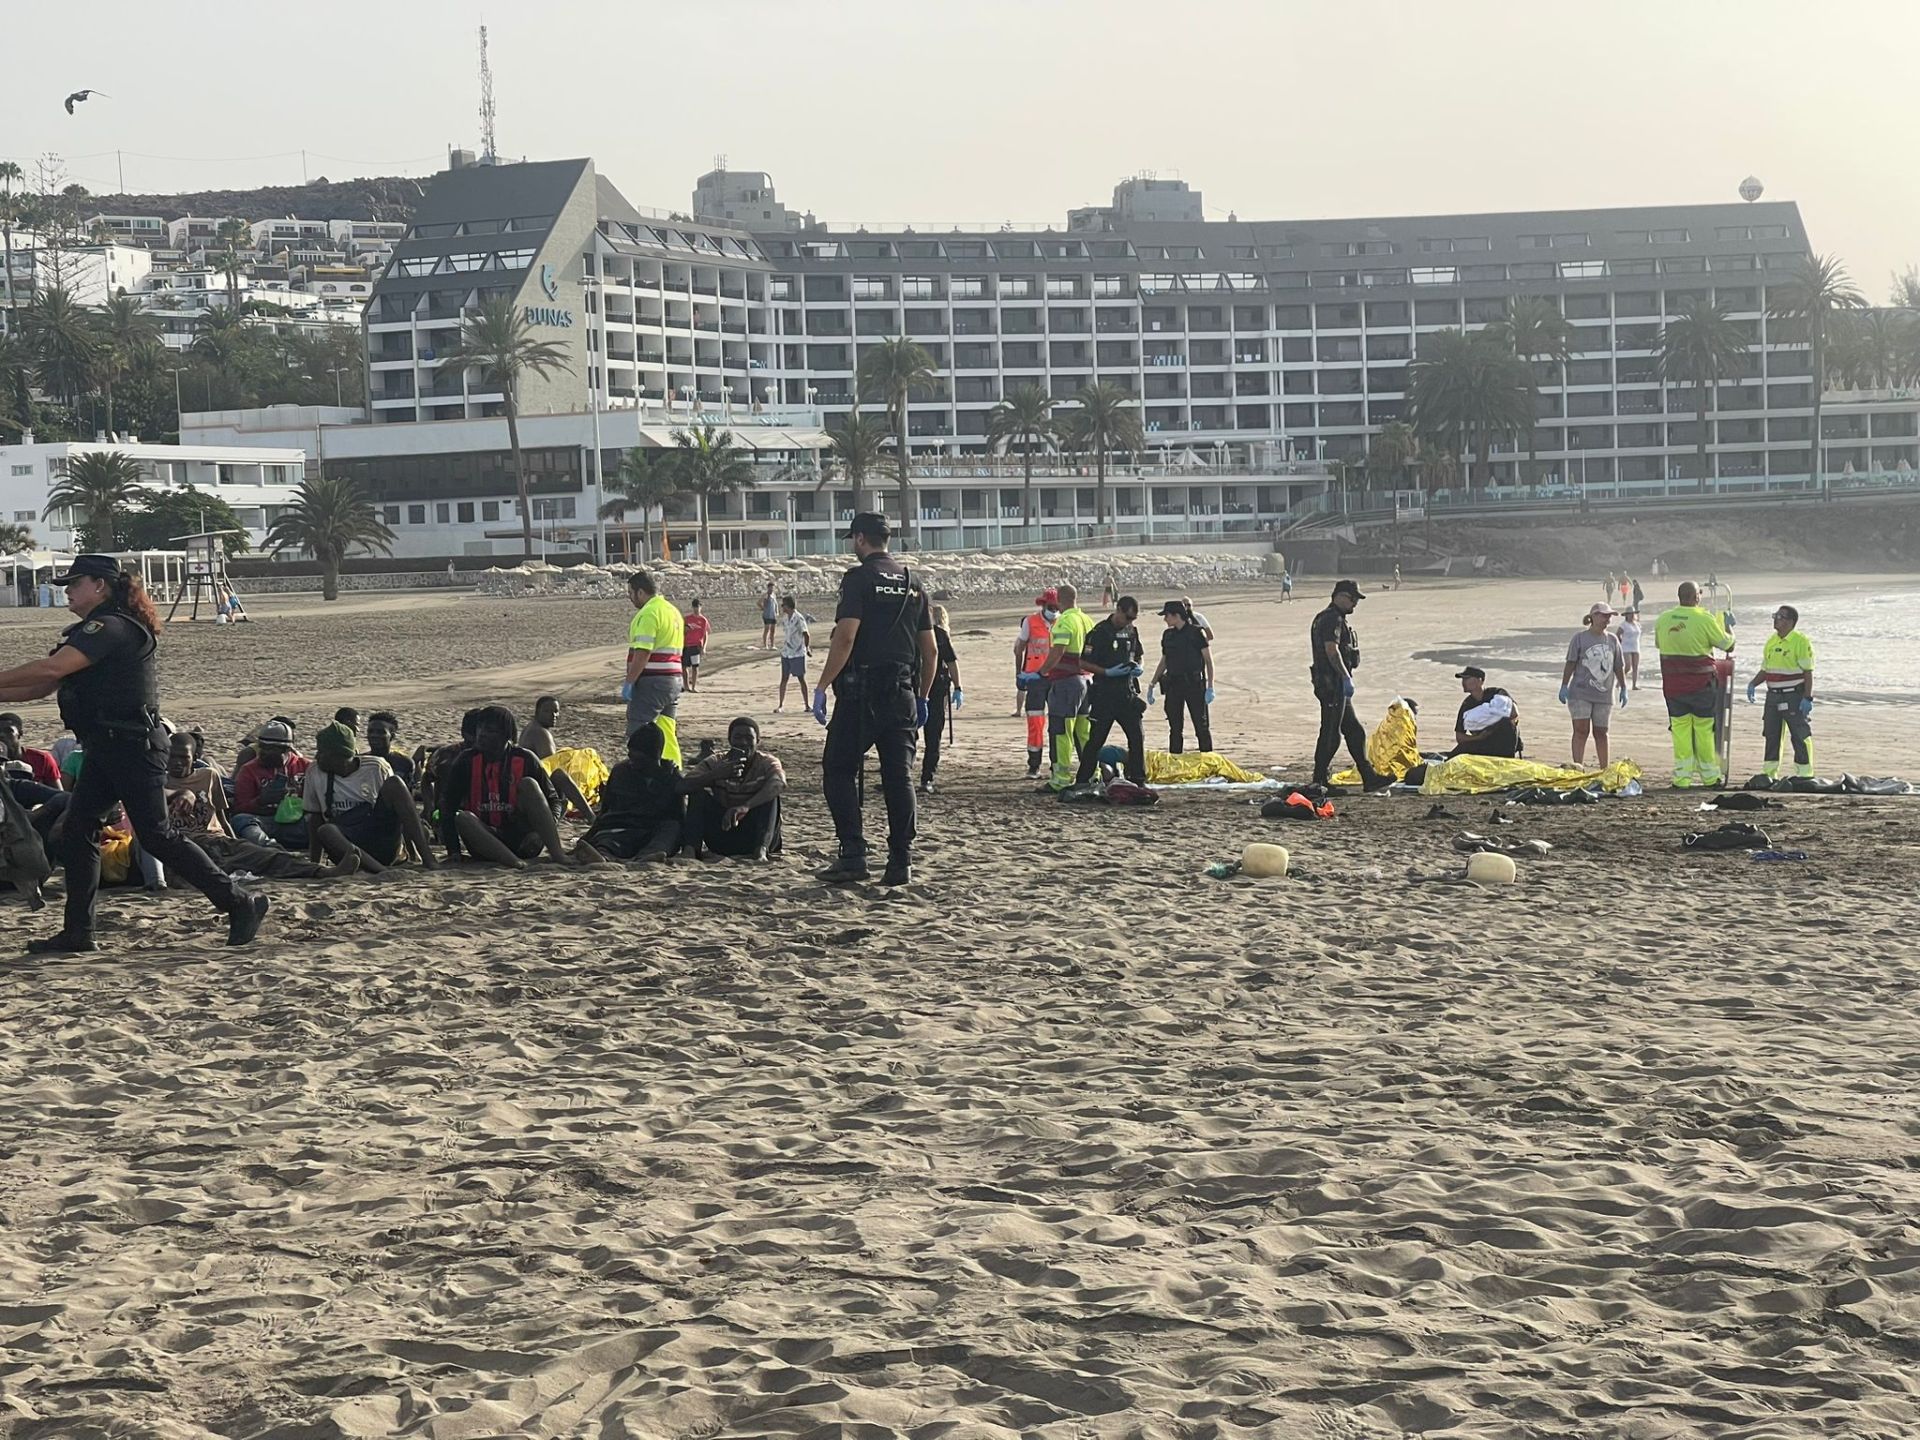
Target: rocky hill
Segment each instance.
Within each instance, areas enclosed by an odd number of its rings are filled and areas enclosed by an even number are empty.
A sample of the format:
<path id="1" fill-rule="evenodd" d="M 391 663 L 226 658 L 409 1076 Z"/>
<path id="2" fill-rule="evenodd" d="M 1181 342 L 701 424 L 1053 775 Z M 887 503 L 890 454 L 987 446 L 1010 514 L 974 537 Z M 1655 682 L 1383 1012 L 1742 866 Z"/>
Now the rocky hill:
<path id="1" fill-rule="evenodd" d="M 320 177 L 306 184 L 209 190 L 172 194 L 97 195 L 89 198 L 86 213 L 156 215 L 168 220 L 188 215 L 207 217 L 236 216 L 250 220 L 296 216 L 303 219 L 409 220 L 426 182 L 409 177 L 368 177 L 337 181 Z"/>

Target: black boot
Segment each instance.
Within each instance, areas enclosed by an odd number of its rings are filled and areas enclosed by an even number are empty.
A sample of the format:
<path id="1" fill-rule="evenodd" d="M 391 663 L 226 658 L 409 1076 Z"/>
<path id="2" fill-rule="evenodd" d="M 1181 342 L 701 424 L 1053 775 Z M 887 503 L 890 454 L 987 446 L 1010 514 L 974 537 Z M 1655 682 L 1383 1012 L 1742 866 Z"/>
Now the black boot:
<path id="1" fill-rule="evenodd" d="M 870 877 L 865 853 L 850 855 L 843 852 L 836 859 L 832 865 L 816 873 L 817 878 L 829 884 L 845 884 L 865 881 Z"/>
<path id="2" fill-rule="evenodd" d="M 92 953 L 99 949 L 92 936 L 72 936 L 63 930 L 51 936 L 29 940 L 24 947 L 25 954 L 50 955 Z"/>
<path id="3" fill-rule="evenodd" d="M 892 854 L 879 882 L 885 886 L 898 886 L 910 883 L 912 879 L 911 859 L 909 854 Z"/>
<path id="4" fill-rule="evenodd" d="M 257 936 L 269 907 L 269 901 L 264 894 L 239 891 L 234 905 L 229 911 L 229 932 L 227 945 L 235 947 L 249 945 Z"/>

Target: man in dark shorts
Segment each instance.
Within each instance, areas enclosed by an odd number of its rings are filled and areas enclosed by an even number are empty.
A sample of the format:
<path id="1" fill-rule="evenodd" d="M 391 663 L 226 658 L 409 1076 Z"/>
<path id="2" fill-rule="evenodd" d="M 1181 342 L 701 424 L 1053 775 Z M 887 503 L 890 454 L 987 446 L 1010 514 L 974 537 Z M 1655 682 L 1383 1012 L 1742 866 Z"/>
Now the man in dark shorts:
<path id="1" fill-rule="evenodd" d="M 710 634 L 710 619 L 704 614 L 702 600 L 694 598 L 684 619 L 684 638 L 682 651 L 683 687 L 687 693 L 697 692 L 700 665 Z"/>
<path id="2" fill-rule="evenodd" d="M 382 758 L 357 754 L 354 731 L 337 721 L 318 732 L 314 759 L 304 778 L 303 807 L 309 830 L 308 858 L 316 863 L 324 852 L 339 855 L 347 848 L 358 849 L 362 867 L 377 874 L 398 861 L 402 845 L 427 869 L 437 868 L 419 812 L 407 787 Z"/>
<path id="3" fill-rule="evenodd" d="M 450 858 L 460 858 L 464 851 L 475 859 L 520 869 L 544 850 L 557 864 L 568 865 L 604 864 L 604 857 L 583 841 L 569 855 L 560 836 L 555 811 L 557 795 L 541 760 L 511 740 L 517 728 L 512 711 L 498 705 L 483 708 L 477 717 L 474 742 L 444 764 L 439 801 L 441 834 Z"/>

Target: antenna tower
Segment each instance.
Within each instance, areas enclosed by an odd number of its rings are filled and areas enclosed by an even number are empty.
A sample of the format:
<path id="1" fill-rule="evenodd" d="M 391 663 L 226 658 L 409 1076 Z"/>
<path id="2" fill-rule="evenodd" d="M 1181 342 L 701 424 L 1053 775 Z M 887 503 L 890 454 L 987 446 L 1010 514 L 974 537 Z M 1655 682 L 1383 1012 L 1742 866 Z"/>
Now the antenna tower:
<path id="1" fill-rule="evenodd" d="M 486 25 L 479 26 L 479 60 L 480 102 L 479 113 L 481 132 L 482 164 L 496 164 L 497 154 L 495 130 L 495 110 L 491 69 L 488 54 L 488 35 Z"/>

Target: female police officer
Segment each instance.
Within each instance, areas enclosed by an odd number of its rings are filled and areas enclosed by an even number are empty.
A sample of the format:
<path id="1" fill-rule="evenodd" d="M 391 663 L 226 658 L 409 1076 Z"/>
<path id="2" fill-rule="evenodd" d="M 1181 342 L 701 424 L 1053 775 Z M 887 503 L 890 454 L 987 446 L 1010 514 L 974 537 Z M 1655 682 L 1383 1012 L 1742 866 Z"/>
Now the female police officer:
<path id="1" fill-rule="evenodd" d="M 61 718 L 83 746 L 84 762 L 63 822 L 61 852 L 66 874 L 65 927 L 56 935 L 27 943 L 29 953 L 72 953 L 94 951 L 93 923 L 100 873 L 99 834 L 101 823 L 121 804 L 142 849 L 229 914 L 229 945 L 246 945 L 257 935 L 267 909 L 267 898 L 243 890 L 190 841 L 174 832 L 163 801 L 167 739 L 158 714 L 155 658 L 158 618 L 139 578 L 124 572 L 112 556 L 84 554 L 52 582 L 66 589 L 68 608 L 80 617 L 46 659 L 0 672 L 0 700 L 33 700 L 58 692 Z"/>

